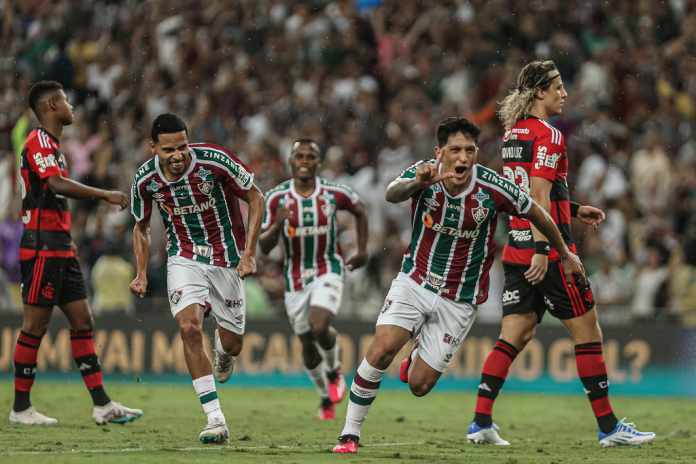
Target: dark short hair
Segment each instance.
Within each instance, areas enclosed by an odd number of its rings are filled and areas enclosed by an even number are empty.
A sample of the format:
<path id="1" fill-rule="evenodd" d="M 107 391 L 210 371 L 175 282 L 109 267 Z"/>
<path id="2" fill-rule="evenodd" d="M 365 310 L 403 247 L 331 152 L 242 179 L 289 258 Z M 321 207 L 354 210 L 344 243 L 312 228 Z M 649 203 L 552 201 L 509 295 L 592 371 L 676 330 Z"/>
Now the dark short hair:
<path id="1" fill-rule="evenodd" d="M 44 80 L 34 83 L 30 88 L 28 96 L 28 103 L 30 107 L 38 117 L 38 109 L 37 107 L 40 100 L 47 94 L 63 89 L 63 85 L 56 81 L 51 81 Z"/>
<path id="2" fill-rule="evenodd" d="M 163 113 L 156 117 L 153 122 L 151 132 L 151 138 L 153 142 L 157 143 L 159 139 L 159 134 L 164 134 L 175 133 L 183 131 L 188 135 L 187 127 L 184 121 L 178 116 L 172 113 Z"/>
<path id="3" fill-rule="evenodd" d="M 442 121 L 438 124 L 436 133 L 438 146 L 441 148 L 447 144 L 449 137 L 457 133 L 461 133 L 470 136 L 477 144 L 480 131 L 479 127 L 465 118 L 461 117 L 449 117 Z"/>
<path id="4" fill-rule="evenodd" d="M 291 148 L 291 154 L 301 145 L 310 145 L 321 157 L 321 150 L 318 143 L 314 139 L 308 138 L 298 138 L 293 141 Z"/>

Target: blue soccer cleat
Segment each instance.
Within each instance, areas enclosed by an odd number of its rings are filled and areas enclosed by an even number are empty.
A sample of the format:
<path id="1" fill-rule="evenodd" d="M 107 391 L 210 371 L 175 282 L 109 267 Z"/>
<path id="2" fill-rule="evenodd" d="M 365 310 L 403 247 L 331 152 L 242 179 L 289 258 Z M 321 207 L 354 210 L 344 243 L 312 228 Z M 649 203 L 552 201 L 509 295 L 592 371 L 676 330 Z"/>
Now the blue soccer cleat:
<path id="1" fill-rule="evenodd" d="M 491 444 L 499 446 L 510 446 L 509 442 L 501 438 L 498 433 L 499 427 L 494 423 L 488 427 L 482 427 L 475 423 L 477 422 L 472 422 L 468 429 L 467 438 L 470 443 L 479 444 Z"/>
<path id="2" fill-rule="evenodd" d="M 598 435 L 600 446 L 604 448 L 618 446 L 639 446 L 646 443 L 651 443 L 655 438 L 655 433 L 651 432 L 640 432 L 635 428 L 635 424 L 626 422 L 626 418 L 624 418 L 618 422 L 613 430 L 609 433 L 599 432 Z"/>

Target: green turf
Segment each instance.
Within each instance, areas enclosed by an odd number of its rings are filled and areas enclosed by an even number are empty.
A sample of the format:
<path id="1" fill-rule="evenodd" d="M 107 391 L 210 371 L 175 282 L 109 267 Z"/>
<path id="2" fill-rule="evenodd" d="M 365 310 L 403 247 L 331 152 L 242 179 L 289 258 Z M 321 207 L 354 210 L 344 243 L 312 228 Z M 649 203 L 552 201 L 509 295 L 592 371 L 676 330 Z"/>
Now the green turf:
<path id="1" fill-rule="evenodd" d="M 154 385 L 114 383 L 109 390 L 112 396 L 130 406 L 145 409 L 145 416 L 133 424 L 98 427 L 91 420 L 88 396 L 80 383 L 38 381 L 32 397 L 36 408 L 59 419 L 59 427 L 29 428 L 8 425 L 4 417 L 0 424 L 0 462 L 39 462 L 62 463 L 72 462 L 125 463 L 180 463 L 211 462 L 242 463 L 395 462 L 520 464 L 527 463 L 591 463 L 600 462 L 622 464 L 696 462 L 696 443 L 690 435 L 696 428 L 696 401 L 689 399 L 615 398 L 613 402 L 617 414 L 626 414 L 643 429 L 656 431 L 658 438 L 652 446 L 603 450 L 598 447 L 594 421 L 583 397 L 502 394 L 496 406 L 496 421 L 502 428 L 502 436 L 513 443 L 507 448 L 469 445 L 465 440 L 465 433 L 472 414 L 474 392 L 454 393 L 433 393 L 423 398 L 414 398 L 404 391 L 382 391 L 374 404 L 363 430 L 363 445 L 358 456 L 334 456 L 329 453 L 342 426 L 346 404 L 339 408 L 336 421 L 328 423 L 314 419 L 318 400 L 312 390 L 249 389 L 223 388 L 219 394 L 230 426 L 231 439 L 228 445 L 201 445 L 196 438 L 205 420 L 191 388 L 184 385 Z M 11 382 L 3 381 L 0 390 L 0 411 L 9 411 L 12 393 Z"/>

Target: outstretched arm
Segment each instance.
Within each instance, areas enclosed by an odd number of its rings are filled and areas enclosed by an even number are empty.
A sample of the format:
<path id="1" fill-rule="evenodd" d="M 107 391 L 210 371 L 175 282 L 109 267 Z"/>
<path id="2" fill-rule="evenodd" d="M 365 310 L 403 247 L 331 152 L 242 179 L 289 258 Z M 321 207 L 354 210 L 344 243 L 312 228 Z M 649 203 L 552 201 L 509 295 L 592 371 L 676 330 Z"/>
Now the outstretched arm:
<path id="1" fill-rule="evenodd" d="M 118 191 L 110 191 L 89 186 L 60 175 L 53 175 L 47 178 L 47 182 L 52 191 L 57 194 L 76 199 L 99 199 L 115 205 L 119 205 L 123 209 L 128 205 L 128 198 L 125 193 Z"/>

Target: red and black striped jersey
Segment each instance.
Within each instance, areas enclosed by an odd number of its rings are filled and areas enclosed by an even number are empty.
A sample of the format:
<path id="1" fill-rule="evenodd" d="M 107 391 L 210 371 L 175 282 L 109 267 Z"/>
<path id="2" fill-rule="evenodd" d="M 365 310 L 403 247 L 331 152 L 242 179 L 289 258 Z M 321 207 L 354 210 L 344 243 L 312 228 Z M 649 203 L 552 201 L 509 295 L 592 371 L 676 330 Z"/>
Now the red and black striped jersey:
<path id="1" fill-rule="evenodd" d="M 36 256 L 55 257 L 74 257 L 70 232 L 72 219 L 66 198 L 53 192 L 50 188 L 47 181 L 49 177 L 58 175 L 68 177 L 67 163 L 64 155 L 60 150 L 60 141 L 42 127 L 29 132 L 21 157 L 21 171 L 22 217 L 24 229 L 20 245 L 20 260 L 28 260 Z"/>
<path id="2" fill-rule="evenodd" d="M 569 191 L 567 183 L 568 163 L 564 136 L 560 131 L 545 120 L 531 116 L 520 120 L 504 135 L 502 148 L 503 174 L 526 192 L 530 192 L 530 178 L 540 177 L 552 183 L 550 195 L 550 213 L 564 240 L 571 250 L 575 252 L 575 247 L 571 234 L 571 220 Z M 529 220 L 511 216 L 509 238 L 503 253 L 503 262 L 512 264 L 529 265 L 535 252 L 535 247 Z M 553 247 L 549 255 L 549 260 L 556 260 L 560 257 Z"/>

